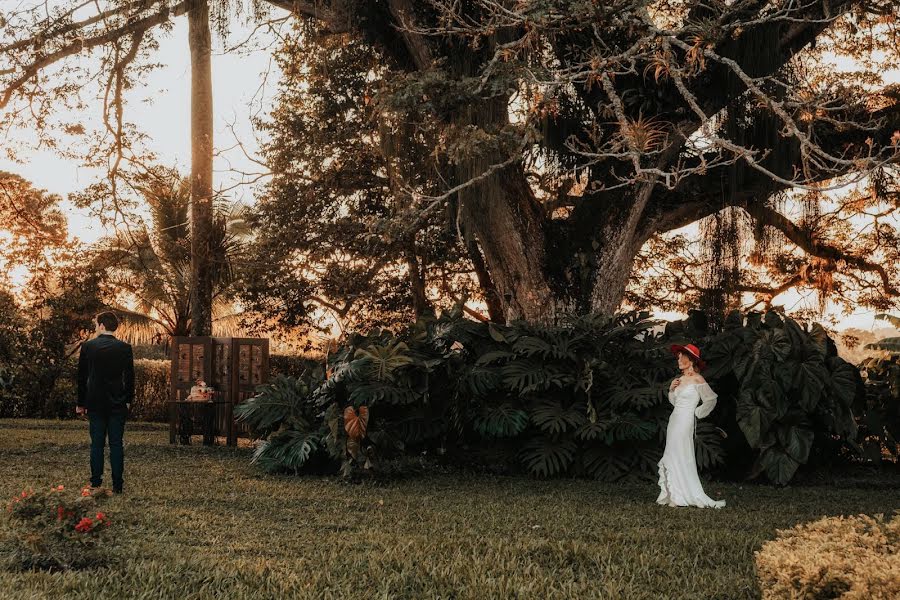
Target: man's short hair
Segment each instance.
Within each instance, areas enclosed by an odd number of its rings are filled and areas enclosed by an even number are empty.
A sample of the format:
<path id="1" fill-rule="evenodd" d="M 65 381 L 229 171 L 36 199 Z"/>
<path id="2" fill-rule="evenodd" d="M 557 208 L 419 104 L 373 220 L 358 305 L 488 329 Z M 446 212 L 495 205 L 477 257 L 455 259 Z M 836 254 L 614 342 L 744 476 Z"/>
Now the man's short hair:
<path id="1" fill-rule="evenodd" d="M 101 325 L 103 325 L 106 331 L 113 332 L 119 327 L 119 318 L 112 312 L 107 311 L 99 314 L 96 317 L 96 322 Z"/>

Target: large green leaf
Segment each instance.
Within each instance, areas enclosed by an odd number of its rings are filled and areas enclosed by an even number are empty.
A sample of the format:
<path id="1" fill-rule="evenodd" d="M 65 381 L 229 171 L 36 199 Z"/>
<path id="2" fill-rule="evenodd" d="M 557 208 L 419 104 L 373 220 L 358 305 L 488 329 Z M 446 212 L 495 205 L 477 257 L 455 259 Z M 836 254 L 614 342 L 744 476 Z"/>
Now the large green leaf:
<path id="1" fill-rule="evenodd" d="M 569 468 L 575 458 L 576 444 L 570 440 L 555 440 L 548 438 L 540 437 L 534 439 L 525 446 L 521 454 L 524 463 L 531 474 L 538 477 L 549 477 L 563 473 Z"/>
<path id="2" fill-rule="evenodd" d="M 698 469 L 705 470 L 723 464 L 725 460 L 725 454 L 721 444 L 725 436 L 723 431 L 711 423 L 706 421 L 698 421 L 695 432 L 695 456 Z"/>
<path id="3" fill-rule="evenodd" d="M 813 323 L 810 329 L 809 336 L 819 353 L 823 356 L 827 354 L 828 336 L 827 331 L 818 323 Z"/>
<path id="4" fill-rule="evenodd" d="M 742 392 L 737 404 L 737 416 L 738 424 L 748 443 L 753 448 L 759 448 L 764 431 L 765 421 L 761 408 L 753 402 L 752 398 L 749 392 Z"/>
<path id="5" fill-rule="evenodd" d="M 900 337 L 888 337 L 872 343 L 867 344 L 864 348 L 868 349 L 879 350 L 894 353 L 900 353 Z"/>
<path id="6" fill-rule="evenodd" d="M 781 362 L 785 361 L 790 354 L 792 349 L 792 344 L 790 339 L 786 333 L 781 329 L 773 329 L 764 332 L 759 339 L 759 343 L 765 346 L 768 351 L 772 353 L 776 361 Z"/>
<path id="7" fill-rule="evenodd" d="M 798 363 L 792 390 L 798 395 L 799 404 L 805 411 L 810 412 L 814 411 L 824 390 L 828 374 L 822 357 L 817 354 L 810 354 L 802 361 Z"/>
<path id="8" fill-rule="evenodd" d="M 775 310 L 771 310 L 765 313 L 764 320 L 765 325 L 771 328 L 780 328 L 783 324 L 783 319 Z"/>
<path id="9" fill-rule="evenodd" d="M 804 427 L 783 425 L 778 430 L 778 439 L 783 449 L 792 459 L 801 464 L 805 464 L 808 458 L 815 436 L 812 430 Z"/>
<path id="10" fill-rule="evenodd" d="M 576 403 L 569 406 L 563 406 L 558 400 L 550 399 L 540 402 L 531 412 L 531 419 L 543 432 L 551 434 L 558 434 L 573 430 L 587 422 L 586 409 L 585 405 L 581 403 Z"/>
<path id="11" fill-rule="evenodd" d="M 524 431 L 528 423 L 528 414 L 523 410 L 516 408 L 507 402 L 496 407 L 485 408 L 475 419 L 474 424 L 475 430 L 485 437 L 502 438 L 515 437 Z"/>
<path id="12" fill-rule="evenodd" d="M 254 453 L 251 462 L 259 466 L 268 472 L 275 472 L 287 470 L 297 472 L 304 466 L 311 456 L 320 446 L 321 440 L 317 434 L 293 430 L 284 430 L 273 436 L 268 440 L 261 442 Z"/>
<path id="13" fill-rule="evenodd" d="M 592 477 L 604 481 L 617 481 L 633 473 L 633 462 L 626 453 L 622 452 L 620 448 L 612 448 L 605 446 L 591 446 L 586 450 L 581 458 L 585 471 Z M 657 462 L 659 458 L 658 452 L 656 458 Z"/>
<path id="14" fill-rule="evenodd" d="M 827 361 L 829 376 L 828 388 L 832 395 L 839 399 L 845 406 L 851 407 L 856 397 L 860 378 L 858 370 L 849 363 L 838 357 L 831 357 Z"/>
<path id="15" fill-rule="evenodd" d="M 284 424 L 290 427 L 304 429 L 310 427 L 304 412 L 304 403 L 310 399 L 311 393 L 309 382 L 302 379 L 284 376 L 277 376 L 268 383 L 259 387 L 255 396 L 235 406 L 234 413 L 236 419 L 247 424 L 255 435 L 265 436 L 268 432 Z"/>
<path id="16" fill-rule="evenodd" d="M 785 452 L 779 449 L 773 447 L 764 451 L 760 458 L 760 463 L 770 481 L 779 485 L 785 485 L 790 482 L 799 466 L 799 463 L 792 458 Z"/>

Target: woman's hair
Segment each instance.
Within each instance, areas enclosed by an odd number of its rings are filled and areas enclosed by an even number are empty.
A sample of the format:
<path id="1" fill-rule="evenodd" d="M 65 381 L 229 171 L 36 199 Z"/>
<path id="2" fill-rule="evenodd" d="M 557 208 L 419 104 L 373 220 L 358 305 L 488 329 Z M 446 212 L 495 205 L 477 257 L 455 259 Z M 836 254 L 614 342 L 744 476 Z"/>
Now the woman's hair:
<path id="1" fill-rule="evenodd" d="M 96 322 L 104 326 L 105 330 L 109 332 L 114 332 L 118 328 L 119 320 L 115 314 L 109 311 L 98 314 L 96 317 Z"/>
<path id="2" fill-rule="evenodd" d="M 676 356 L 680 356 L 684 355 L 690 360 L 695 370 L 699 372 L 705 366 L 702 360 L 696 357 L 690 353 L 683 350 L 679 350 Z"/>

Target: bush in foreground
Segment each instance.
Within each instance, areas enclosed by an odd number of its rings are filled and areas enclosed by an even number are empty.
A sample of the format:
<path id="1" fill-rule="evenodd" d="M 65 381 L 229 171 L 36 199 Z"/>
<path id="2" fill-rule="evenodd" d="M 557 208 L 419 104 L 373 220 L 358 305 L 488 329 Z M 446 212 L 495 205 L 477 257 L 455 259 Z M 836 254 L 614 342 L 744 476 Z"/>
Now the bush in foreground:
<path id="1" fill-rule="evenodd" d="M 99 494 L 92 494 L 85 488 L 77 498 L 68 494 L 62 485 L 48 490 L 33 491 L 27 488 L 8 502 L 6 509 L 7 518 L 0 542 L 0 555 L 2 566 L 9 570 L 30 570 L 34 569 L 56 571 L 102 566 L 108 562 L 106 547 L 110 519 L 98 507 Z"/>
<path id="2" fill-rule="evenodd" d="M 879 516 L 873 517 L 861 515 L 856 517 L 840 517 L 826 518 L 779 532 L 778 539 L 765 543 L 755 558 L 763 599 L 802 598 L 832 598 L 884 600 L 900 597 L 900 515 L 888 521 Z"/>

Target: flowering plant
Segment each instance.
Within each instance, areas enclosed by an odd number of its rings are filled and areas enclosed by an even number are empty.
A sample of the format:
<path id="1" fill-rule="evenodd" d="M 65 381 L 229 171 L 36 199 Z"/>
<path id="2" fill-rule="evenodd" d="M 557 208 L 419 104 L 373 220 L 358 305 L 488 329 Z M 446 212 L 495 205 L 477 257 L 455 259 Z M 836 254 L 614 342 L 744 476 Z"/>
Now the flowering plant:
<path id="1" fill-rule="evenodd" d="M 34 490 L 30 488 L 24 490 L 9 500 L 6 506 L 6 523 L 0 539 L 0 548 L 7 567 L 19 569 L 42 569 L 51 571 L 82 568 L 106 563 L 105 545 L 103 541 L 112 522 L 107 515 L 98 509 L 98 501 L 106 495 L 87 487 L 74 497 L 67 493 L 64 486 L 59 485 L 48 489 Z"/>

